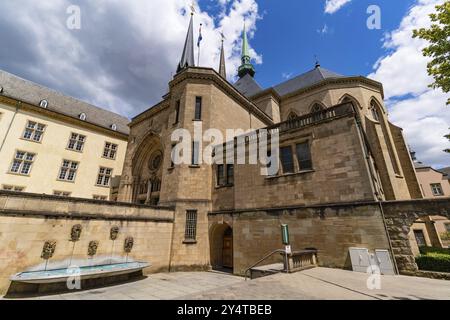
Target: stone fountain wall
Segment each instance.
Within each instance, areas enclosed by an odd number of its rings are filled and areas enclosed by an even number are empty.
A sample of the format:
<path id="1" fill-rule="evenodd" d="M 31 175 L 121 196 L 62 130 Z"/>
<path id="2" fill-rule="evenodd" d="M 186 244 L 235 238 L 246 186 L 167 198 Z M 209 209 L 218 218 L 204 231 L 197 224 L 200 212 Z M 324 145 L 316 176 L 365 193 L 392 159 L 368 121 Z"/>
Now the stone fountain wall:
<path id="1" fill-rule="evenodd" d="M 150 262 L 153 266 L 143 272 L 148 273 L 168 271 L 171 247 L 174 212 L 173 208 L 150 207 L 90 200 L 74 199 L 65 199 L 49 196 L 0 192 L 0 295 L 4 295 L 10 287 L 10 275 L 29 270 L 44 270 L 48 256 L 48 269 L 63 268 L 67 267 L 72 257 L 72 265 L 82 266 L 110 261 L 113 250 L 113 261 L 126 260 L 125 239 L 133 238 L 132 250 L 127 254 L 129 260 Z M 114 249 L 112 237 L 117 237 L 114 243 Z"/>

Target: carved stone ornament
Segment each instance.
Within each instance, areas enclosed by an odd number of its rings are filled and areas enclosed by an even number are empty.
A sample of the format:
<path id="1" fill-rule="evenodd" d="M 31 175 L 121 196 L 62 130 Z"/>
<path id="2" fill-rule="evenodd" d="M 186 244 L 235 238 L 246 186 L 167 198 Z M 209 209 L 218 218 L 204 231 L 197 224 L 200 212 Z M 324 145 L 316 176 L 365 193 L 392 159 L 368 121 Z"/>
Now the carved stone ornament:
<path id="1" fill-rule="evenodd" d="M 119 227 L 117 226 L 113 226 L 110 231 L 110 240 L 114 240 L 113 241 L 117 240 L 119 232 Z"/>
<path id="2" fill-rule="evenodd" d="M 127 253 L 131 253 L 131 252 L 133 248 L 134 243 L 134 239 L 132 237 L 128 237 L 125 239 L 124 246 L 124 251 Z"/>
<path id="3" fill-rule="evenodd" d="M 79 241 L 81 236 L 82 228 L 83 227 L 79 224 L 75 225 L 74 225 L 71 230 L 71 241 L 74 242 Z"/>
<path id="4" fill-rule="evenodd" d="M 97 251 L 99 243 L 98 241 L 92 241 L 89 243 L 88 252 L 88 256 L 92 257 L 96 255 L 97 253 Z"/>
<path id="5" fill-rule="evenodd" d="M 48 260 L 52 258 L 55 252 L 56 248 L 56 241 L 46 241 L 44 244 L 41 256 L 42 259 Z"/>

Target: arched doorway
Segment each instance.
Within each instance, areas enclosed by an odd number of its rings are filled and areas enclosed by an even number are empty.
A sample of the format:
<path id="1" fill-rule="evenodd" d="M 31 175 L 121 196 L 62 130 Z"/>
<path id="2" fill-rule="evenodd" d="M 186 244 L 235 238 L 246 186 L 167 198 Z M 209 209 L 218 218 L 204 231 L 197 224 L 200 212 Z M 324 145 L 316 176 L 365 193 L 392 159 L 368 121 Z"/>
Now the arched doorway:
<path id="1" fill-rule="evenodd" d="M 228 224 L 224 223 L 215 225 L 211 228 L 210 241 L 210 245 L 211 265 L 213 269 L 232 272 L 233 270 L 233 262 L 234 256 L 233 252 L 234 248 L 233 230 Z"/>
<path id="2" fill-rule="evenodd" d="M 160 199 L 160 195 L 162 183 L 162 176 L 164 153 L 160 138 L 160 137 L 151 132 L 143 139 L 133 157 L 132 168 L 134 180 L 132 201 L 136 203 L 151 205 L 158 205 Z"/>

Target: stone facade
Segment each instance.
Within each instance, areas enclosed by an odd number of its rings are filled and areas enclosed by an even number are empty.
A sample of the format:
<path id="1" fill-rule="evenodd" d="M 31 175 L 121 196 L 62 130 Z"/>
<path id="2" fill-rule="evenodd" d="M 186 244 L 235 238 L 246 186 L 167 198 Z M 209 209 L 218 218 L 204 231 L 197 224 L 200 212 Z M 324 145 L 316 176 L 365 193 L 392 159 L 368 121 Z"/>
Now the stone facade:
<path id="1" fill-rule="evenodd" d="M 392 245 L 395 258 L 400 271 L 407 271 L 414 272 L 418 270 L 414 258 L 414 248 L 411 247 L 410 236 L 411 228 L 418 219 L 430 216 L 435 216 L 450 217 L 450 198 L 445 199 L 423 200 L 388 202 L 383 204 L 383 208 L 388 232 Z"/>
<path id="2" fill-rule="evenodd" d="M 289 207 L 357 203 L 381 200 L 405 200 L 422 197 L 408 149 L 400 129 L 390 123 L 383 101 L 383 89 L 381 83 L 362 77 L 347 77 L 324 80 L 309 87 L 281 96 L 273 89 L 264 90 L 251 97 L 245 96 L 212 69 L 193 67 L 187 67 L 176 75 L 169 85 L 169 91 L 160 103 L 133 119 L 130 125 L 130 137 L 119 192 L 119 201 L 175 206 L 174 234 L 171 252 L 171 270 L 203 269 L 220 264 L 223 246 L 217 243 L 227 228 L 215 225 L 210 213 L 221 213 L 233 216 L 237 211 L 252 212 L 261 208 Z M 261 174 L 262 166 L 251 164 L 234 164 L 232 184 L 218 185 L 218 165 L 202 163 L 194 165 L 184 164 L 172 166 L 172 135 L 177 128 L 187 130 L 199 143 L 202 153 L 210 143 L 193 134 L 198 130 L 217 129 L 229 143 L 235 141 L 235 136 L 225 137 L 228 129 L 241 129 L 249 138 L 264 128 L 279 132 L 280 146 L 292 146 L 294 151 L 296 143 L 308 142 L 311 150 L 312 170 L 301 171 L 295 155 L 294 164 L 296 169 L 294 174 L 279 173 L 269 177 Z M 356 214 L 364 218 L 360 221 L 377 227 L 359 226 L 357 217 L 353 223 L 345 219 L 344 227 L 351 235 L 336 250 L 329 238 L 323 242 L 313 235 L 317 230 L 312 228 L 305 231 L 312 233 L 307 246 L 316 247 L 320 244 L 322 248 L 324 265 L 346 267 L 348 246 L 366 245 L 372 248 L 389 249 L 388 237 L 383 227 L 382 215 L 376 208 Z M 243 254 L 238 251 L 245 237 L 232 227 L 234 236 L 235 272 L 239 273 L 246 263 L 261 257 L 265 250 L 257 250 L 250 254 L 248 247 Z M 279 220 L 271 220 L 270 226 L 273 230 L 266 235 L 268 244 L 260 248 L 271 250 L 279 241 Z M 196 211 L 196 240 L 186 241 L 187 213 Z M 154 152 L 163 154 L 163 161 L 157 171 L 148 170 Z M 333 223 L 324 227 L 335 237 L 340 239 L 342 230 Z M 202 107 L 201 119 L 195 119 L 197 97 L 201 97 Z M 160 190 L 153 192 L 151 186 L 154 181 L 160 182 Z M 301 228 L 302 219 L 293 219 L 290 223 Z M 320 106 L 320 113 L 313 113 L 316 104 Z M 249 259 L 239 260 L 240 255 L 246 255 Z M 219 235 L 212 233 L 212 229 L 218 229 Z M 254 246 L 254 241 L 246 241 L 248 245 Z M 305 247 L 298 241 L 299 249 Z"/>
<path id="3" fill-rule="evenodd" d="M 370 249 L 390 249 L 379 207 L 369 204 L 345 204 L 333 206 L 299 207 L 260 210 L 256 211 L 246 210 L 230 213 L 210 213 L 210 230 L 217 230 L 216 226 L 226 224 L 232 227 L 234 239 L 234 273 L 243 275 L 246 269 L 270 252 L 282 248 L 280 224 L 289 224 L 291 243 L 293 251 L 309 248 L 314 248 L 318 250 L 318 261 L 320 266 L 339 268 L 351 268 L 351 264 L 348 251 L 349 247 L 360 246 Z M 213 242 L 212 247 L 219 245 Z M 215 239 L 214 234 L 210 238 Z"/>
<path id="4" fill-rule="evenodd" d="M 124 241 L 128 237 L 134 237 L 134 246 L 128 257 L 129 261 L 142 261 L 151 263 L 151 267 L 145 270 L 145 273 L 151 273 L 168 271 L 170 266 L 170 256 L 172 239 L 174 211 L 170 208 L 154 208 L 135 205 L 114 203 L 90 200 L 74 199 L 67 201 L 56 197 L 4 192 L 0 192 L 0 295 L 6 294 L 11 283 L 9 279 L 14 274 L 30 270 L 43 270 L 46 264 L 42 256 L 43 245 L 47 242 L 55 243 L 55 250 L 47 264 L 48 270 L 68 267 L 71 260 L 73 265 L 81 267 L 86 265 L 105 264 L 112 262 L 125 261 Z M 82 226 L 79 241 L 71 241 L 71 230 L 77 225 Z M 111 230 L 117 226 L 119 231 L 115 241 L 111 240 Z M 97 246 L 94 256 L 91 248 L 92 242 L 96 242 Z"/>

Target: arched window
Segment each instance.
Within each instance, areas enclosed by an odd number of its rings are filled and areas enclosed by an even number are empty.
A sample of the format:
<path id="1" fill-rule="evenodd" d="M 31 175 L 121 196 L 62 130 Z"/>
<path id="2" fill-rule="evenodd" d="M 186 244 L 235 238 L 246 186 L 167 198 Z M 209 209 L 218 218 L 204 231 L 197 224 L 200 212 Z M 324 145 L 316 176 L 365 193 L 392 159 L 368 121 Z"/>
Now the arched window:
<path id="1" fill-rule="evenodd" d="M 398 164 L 394 146 L 390 138 L 389 130 L 384 120 L 382 115 L 381 106 L 373 99 L 370 104 L 369 111 L 370 109 L 372 119 L 380 124 L 388 151 L 391 162 L 395 173 L 399 175 L 400 173 L 399 162 Z"/>
<path id="2" fill-rule="evenodd" d="M 319 103 L 315 103 L 311 108 L 311 113 L 315 113 L 320 112 L 324 110 L 324 107 L 320 104 Z"/>
<path id="3" fill-rule="evenodd" d="M 379 113 L 378 108 L 375 102 L 376 101 L 372 101 L 370 105 L 370 110 L 372 118 L 375 121 L 380 122 L 381 118 Z"/>
<path id="4" fill-rule="evenodd" d="M 288 119 L 289 121 L 294 120 L 299 116 L 294 112 L 293 111 L 289 114 Z"/>
<path id="5" fill-rule="evenodd" d="M 321 104 L 317 103 L 316 103 L 311 107 L 310 111 L 312 115 L 313 113 L 313 120 L 314 122 L 323 120 L 324 116 L 325 115 L 321 112 L 325 110 L 325 109 Z"/>
<path id="6" fill-rule="evenodd" d="M 160 192 L 161 188 L 161 181 L 159 179 L 155 179 L 152 183 L 151 193 L 156 192 Z"/>

